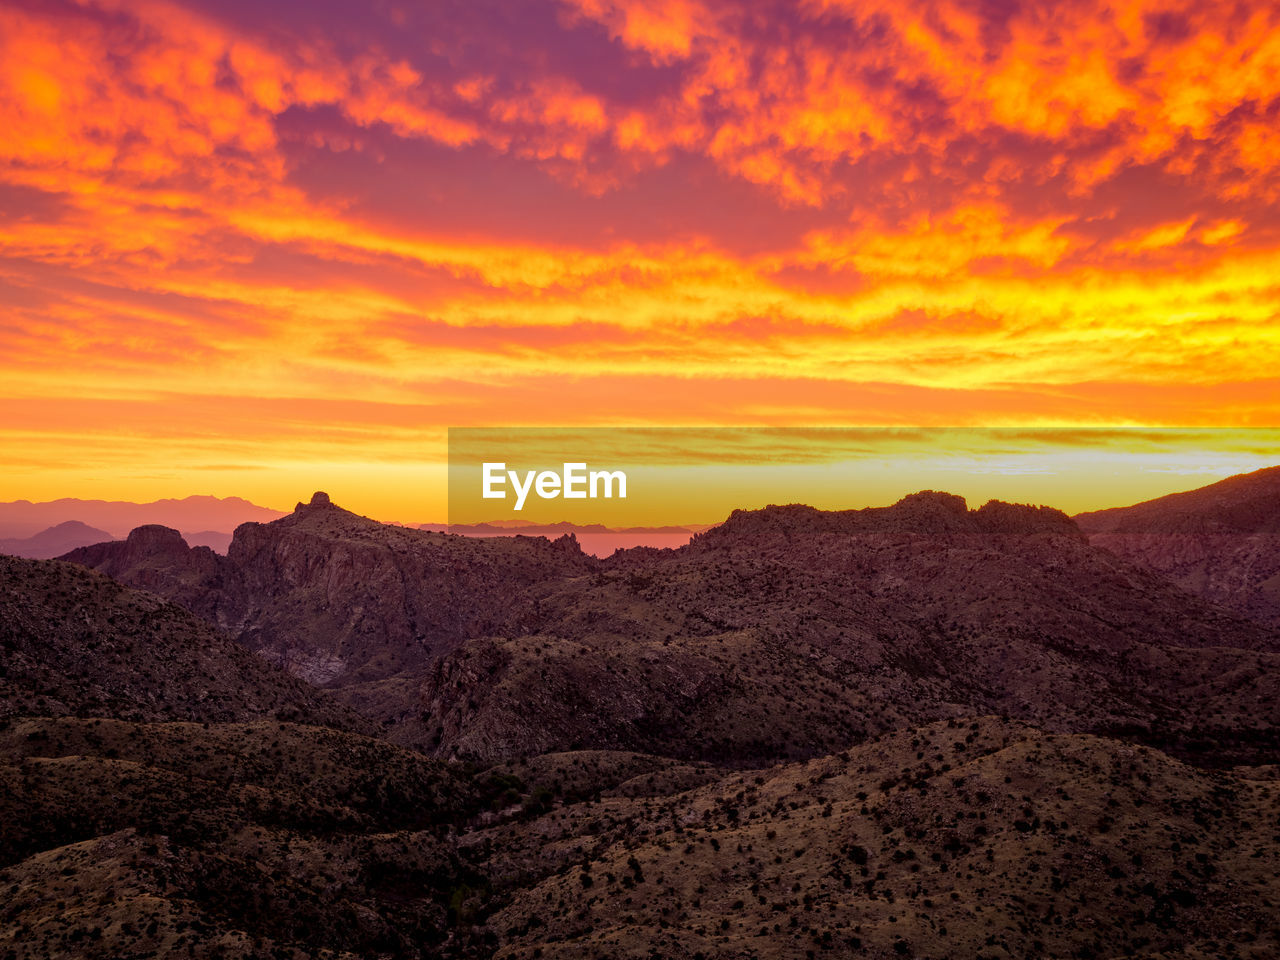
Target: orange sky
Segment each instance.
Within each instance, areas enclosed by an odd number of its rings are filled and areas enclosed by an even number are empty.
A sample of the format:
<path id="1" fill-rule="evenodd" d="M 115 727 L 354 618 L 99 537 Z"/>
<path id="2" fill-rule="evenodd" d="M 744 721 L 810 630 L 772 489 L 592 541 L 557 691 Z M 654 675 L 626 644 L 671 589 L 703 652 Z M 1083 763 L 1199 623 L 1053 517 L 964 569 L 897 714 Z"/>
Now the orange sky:
<path id="1" fill-rule="evenodd" d="M 0 0 L 0 499 L 76 496 L 136 499 L 214 492 L 284 507 L 323 484 L 342 502 L 387 520 L 439 516 L 446 426 L 492 424 L 1277 424 L 1280 401 L 1280 8 L 1271 3 L 762 2 L 441 0 L 433 4 Z"/>

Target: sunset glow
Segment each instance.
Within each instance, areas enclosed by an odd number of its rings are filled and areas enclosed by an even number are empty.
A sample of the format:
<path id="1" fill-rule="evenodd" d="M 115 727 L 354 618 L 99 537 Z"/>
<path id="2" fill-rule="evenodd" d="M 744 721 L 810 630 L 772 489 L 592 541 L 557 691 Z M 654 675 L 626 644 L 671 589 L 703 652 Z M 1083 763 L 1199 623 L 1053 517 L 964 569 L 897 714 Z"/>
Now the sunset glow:
<path id="1" fill-rule="evenodd" d="M 494 425 L 1013 425 L 1275 426 L 1280 412 L 1280 10 L 1272 3 L 1067 2 L 1048 5 L 820 0 L 795 5 L 681 0 L 335 5 L 225 2 L 0 2 L 0 499 L 75 496 L 136 499 L 214 492 L 283 507 L 320 486 L 345 505 L 386 520 L 442 517 L 446 427 Z"/>

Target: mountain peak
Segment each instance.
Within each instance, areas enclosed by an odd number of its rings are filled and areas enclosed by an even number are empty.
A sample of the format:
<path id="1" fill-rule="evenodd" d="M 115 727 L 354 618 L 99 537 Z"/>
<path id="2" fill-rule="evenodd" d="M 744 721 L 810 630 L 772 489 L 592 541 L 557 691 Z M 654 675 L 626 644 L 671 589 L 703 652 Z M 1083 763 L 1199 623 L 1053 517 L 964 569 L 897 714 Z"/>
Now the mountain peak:
<path id="1" fill-rule="evenodd" d="M 294 514 L 300 514 L 312 509 L 330 507 L 334 506 L 328 494 L 322 491 L 316 491 L 306 504 L 299 500 L 294 509 Z"/>
<path id="2" fill-rule="evenodd" d="M 930 510 L 939 510 L 959 516 L 965 515 L 968 511 L 966 499 L 958 495 L 940 491 L 928 490 L 923 490 L 918 492 L 904 496 L 893 506 L 897 508 L 922 508 Z"/>
<path id="3" fill-rule="evenodd" d="M 1028 534 L 1042 532 L 1059 533 L 1078 538 L 1084 537 L 1070 516 L 1055 508 L 1018 503 L 1011 503 L 992 499 L 973 513 L 984 532 L 1000 534 Z"/>
<path id="4" fill-rule="evenodd" d="M 159 524 L 147 524 L 135 528 L 129 533 L 126 541 L 130 546 L 151 553 L 177 549 L 186 552 L 188 546 L 179 530 Z"/>

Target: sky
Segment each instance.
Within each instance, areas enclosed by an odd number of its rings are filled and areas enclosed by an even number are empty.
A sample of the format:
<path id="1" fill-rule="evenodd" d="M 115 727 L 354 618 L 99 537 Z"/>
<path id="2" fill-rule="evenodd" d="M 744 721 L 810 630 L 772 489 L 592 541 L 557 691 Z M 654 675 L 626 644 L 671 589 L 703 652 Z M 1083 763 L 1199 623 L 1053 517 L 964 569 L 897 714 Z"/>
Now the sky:
<path id="1" fill-rule="evenodd" d="M 442 511 L 448 426 L 772 425 L 1275 426 L 1280 416 L 1280 5 L 1262 2 L 793 2 L 689 0 L 442 0 L 426 3 L 0 0 L 0 499 L 72 496 L 142 500 L 204 492 L 286 507 L 323 485 L 338 501 L 381 519 L 434 520 Z"/>

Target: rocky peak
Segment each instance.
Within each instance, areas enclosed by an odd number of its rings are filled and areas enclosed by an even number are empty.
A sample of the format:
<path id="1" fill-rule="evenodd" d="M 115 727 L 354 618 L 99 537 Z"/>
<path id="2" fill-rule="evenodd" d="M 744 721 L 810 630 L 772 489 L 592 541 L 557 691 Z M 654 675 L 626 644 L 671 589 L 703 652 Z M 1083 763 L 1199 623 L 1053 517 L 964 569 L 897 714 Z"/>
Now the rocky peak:
<path id="1" fill-rule="evenodd" d="M 901 510 L 915 510 L 925 513 L 959 516 L 963 516 L 968 512 L 967 501 L 961 496 L 941 491 L 924 490 L 903 497 L 893 506 Z"/>
<path id="2" fill-rule="evenodd" d="M 891 506 L 841 511 L 825 511 L 803 505 L 770 506 L 755 511 L 735 510 L 725 523 L 694 539 L 703 548 L 728 545 L 831 535 L 902 534 L 929 536 L 1060 534 L 1079 540 L 1082 536 L 1069 516 L 1053 508 L 991 501 L 978 510 L 970 510 L 963 497 L 945 492 L 925 490 L 904 497 Z"/>
<path id="3" fill-rule="evenodd" d="M 939 491 L 925 490 L 904 497 L 892 506 L 875 512 L 865 511 L 873 519 L 879 519 L 910 528 L 913 532 L 928 533 L 940 533 L 965 529 L 970 525 L 971 519 L 965 498 L 957 495 Z"/>
<path id="4" fill-rule="evenodd" d="M 300 501 L 295 505 L 294 514 L 300 514 L 316 508 L 322 508 L 334 506 L 328 494 L 322 491 L 316 491 L 312 496 L 309 502 L 305 504 Z"/>
<path id="5" fill-rule="evenodd" d="M 1055 533 L 1083 540 L 1084 536 L 1071 518 L 1060 510 L 1050 507 L 990 500 L 974 513 L 983 533 L 1028 535 L 1038 533 Z"/>
<path id="6" fill-rule="evenodd" d="M 178 530 L 158 524 L 148 524 L 133 529 L 126 539 L 130 552 L 139 555 L 150 555 L 158 553 L 184 553 L 190 548 Z"/>

